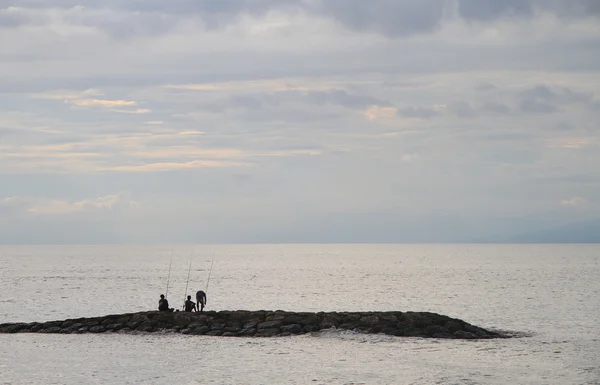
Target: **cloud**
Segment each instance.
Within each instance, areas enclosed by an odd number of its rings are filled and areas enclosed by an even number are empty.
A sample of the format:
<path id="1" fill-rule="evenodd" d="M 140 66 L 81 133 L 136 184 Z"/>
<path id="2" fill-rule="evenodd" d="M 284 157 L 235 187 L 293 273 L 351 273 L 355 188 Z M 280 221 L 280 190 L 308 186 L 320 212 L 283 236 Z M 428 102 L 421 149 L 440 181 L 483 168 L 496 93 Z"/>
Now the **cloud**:
<path id="1" fill-rule="evenodd" d="M 399 108 L 397 111 L 398 115 L 409 118 L 417 118 L 426 119 L 434 117 L 440 116 L 446 107 L 444 106 L 432 106 L 434 107 L 422 106 L 414 107 L 410 106 L 410 107 Z"/>
<path id="2" fill-rule="evenodd" d="M 381 106 L 385 107 L 390 105 L 391 103 L 368 96 L 350 94 L 344 90 L 335 90 L 331 91 L 314 91 L 306 93 L 306 98 L 312 103 L 320 105 L 328 103 L 336 105 L 341 105 L 348 108 L 353 108 L 360 109 L 375 106 Z"/>
<path id="3" fill-rule="evenodd" d="M 579 207 L 584 206 L 588 204 L 588 201 L 585 199 L 577 196 L 562 200 L 560 203 L 562 206 L 573 207 Z"/>
<path id="4" fill-rule="evenodd" d="M 510 107 L 502 103 L 494 102 L 487 102 L 482 108 L 483 111 L 492 112 L 499 115 L 509 115 L 513 112 L 512 111 Z"/>
<path id="5" fill-rule="evenodd" d="M 111 100 L 89 99 L 75 99 L 68 102 L 71 104 L 81 107 L 100 107 L 111 108 L 125 106 L 133 106 L 137 104 L 135 101 L 117 100 Z"/>
<path id="6" fill-rule="evenodd" d="M 477 114 L 476 110 L 472 107 L 470 103 L 462 101 L 463 102 L 453 102 L 448 105 L 448 111 L 456 115 L 461 118 L 471 118 L 476 116 Z"/>
<path id="7" fill-rule="evenodd" d="M 150 113 L 153 111 L 150 109 L 145 109 L 137 108 L 139 109 L 131 110 L 115 109 L 111 109 L 111 111 L 120 113 L 131 114 L 145 114 Z"/>
<path id="8" fill-rule="evenodd" d="M 497 90 L 500 88 L 490 83 L 481 83 L 483 84 L 478 84 L 475 88 L 475 90 L 480 91 L 490 91 Z"/>
<path id="9" fill-rule="evenodd" d="M 81 99 L 92 96 L 99 96 L 104 94 L 100 91 L 95 89 L 89 89 L 82 91 L 57 91 L 40 93 L 32 95 L 34 98 L 49 99 L 63 100 L 68 101 Z"/>
<path id="10" fill-rule="evenodd" d="M 567 87 L 551 88 L 545 85 L 541 84 L 525 90 L 520 93 L 521 97 L 527 100 L 537 101 L 565 103 L 581 103 L 586 104 L 592 102 L 594 96 L 590 93 L 580 92 L 573 91 Z"/>
<path id="11" fill-rule="evenodd" d="M 594 102 L 593 95 L 590 93 L 574 91 L 566 87 L 556 87 L 552 88 L 545 85 L 537 85 L 522 91 L 519 96 L 521 100 L 519 107 L 520 111 L 525 113 L 544 114 L 554 113 L 565 107 L 573 105 L 580 105 L 587 106 Z"/>
<path id="12" fill-rule="evenodd" d="M 218 168 L 241 167 L 249 166 L 250 163 L 225 161 L 205 160 L 195 160 L 197 161 L 181 162 L 170 162 L 152 163 L 139 165 L 121 166 L 114 166 L 106 168 L 105 171 L 134 172 L 160 172 L 178 170 L 186 170 L 202 168 Z"/>
<path id="13" fill-rule="evenodd" d="M 103 211 L 135 209 L 137 203 L 129 198 L 129 192 L 119 192 L 121 193 L 70 202 L 65 200 L 51 199 L 40 197 L 10 197 L 0 198 L 0 206 L 15 208 L 23 214 L 37 216 L 70 215 L 80 213 L 89 213 Z"/>
<path id="14" fill-rule="evenodd" d="M 525 100 L 520 103 L 519 108 L 520 111 L 525 113 L 542 114 L 550 114 L 558 111 L 558 108 L 550 103 L 539 101 L 528 99 L 530 100 Z"/>
<path id="15" fill-rule="evenodd" d="M 437 0 L 381 0 L 376 3 L 359 0 L 321 0 L 314 3 L 313 11 L 326 15 L 338 21 L 348 28 L 361 31 L 374 31 L 392 37 L 406 36 L 433 31 L 439 26 L 445 9 L 444 3 Z"/>
<path id="16" fill-rule="evenodd" d="M 546 139 L 547 147 L 552 148 L 578 149 L 588 147 L 598 142 L 597 138 L 591 137 L 578 138 L 570 137 L 563 137 L 559 138 Z"/>
<path id="17" fill-rule="evenodd" d="M 485 21 L 493 20 L 503 16 L 509 16 L 532 17 L 534 10 L 534 2 L 530 0 L 459 0 L 458 3 L 459 14 L 464 18 L 468 20 Z"/>
<path id="18" fill-rule="evenodd" d="M 367 120 L 378 121 L 387 121 L 391 120 L 395 121 L 396 116 L 398 112 L 397 108 L 393 107 L 387 107 L 373 106 L 366 109 L 363 114 Z"/>

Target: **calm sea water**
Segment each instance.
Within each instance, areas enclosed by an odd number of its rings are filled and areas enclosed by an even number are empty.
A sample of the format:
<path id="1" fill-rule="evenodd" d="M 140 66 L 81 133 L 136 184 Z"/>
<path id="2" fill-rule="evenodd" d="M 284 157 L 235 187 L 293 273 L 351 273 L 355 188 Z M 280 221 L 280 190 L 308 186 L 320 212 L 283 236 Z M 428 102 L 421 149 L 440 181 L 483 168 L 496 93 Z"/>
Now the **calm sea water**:
<path id="1" fill-rule="evenodd" d="M 335 331 L 283 338 L 255 339 L 151 334 L 55 335 L 32 334 L 0 335 L 0 384 L 435 384 L 600 384 L 600 245 L 183 245 L 175 246 L 0 246 L 0 322 L 52 320 L 156 309 L 159 294 L 166 292 L 169 264 L 172 259 L 168 296 L 172 307 L 182 306 L 190 262 L 189 294 L 208 287 L 208 310 L 367 311 L 371 310 L 430 311 L 456 317 L 480 326 L 520 333 L 521 338 L 481 341 L 456 341 L 394 337 Z"/>

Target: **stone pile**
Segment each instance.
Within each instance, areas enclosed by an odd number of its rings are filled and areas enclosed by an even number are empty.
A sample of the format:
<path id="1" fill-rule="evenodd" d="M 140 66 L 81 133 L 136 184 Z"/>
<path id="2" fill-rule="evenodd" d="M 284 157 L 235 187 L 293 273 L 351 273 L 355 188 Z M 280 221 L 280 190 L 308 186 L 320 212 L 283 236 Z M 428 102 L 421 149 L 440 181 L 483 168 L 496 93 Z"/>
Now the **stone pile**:
<path id="1" fill-rule="evenodd" d="M 226 336 L 235 337 L 265 337 L 286 336 L 309 333 L 331 328 L 375 334 L 380 333 L 394 336 L 457 339 L 479 339 L 502 338 L 507 336 L 472 325 L 461 320 L 434 313 L 424 312 L 320 312 L 252 311 L 237 310 L 239 311 L 208 311 L 196 313 L 151 311 L 89 318 L 68 319 L 63 321 L 0 324 L 0 333 L 59 333 L 64 334 L 87 333 L 103 333 L 172 332 L 191 335 Z"/>

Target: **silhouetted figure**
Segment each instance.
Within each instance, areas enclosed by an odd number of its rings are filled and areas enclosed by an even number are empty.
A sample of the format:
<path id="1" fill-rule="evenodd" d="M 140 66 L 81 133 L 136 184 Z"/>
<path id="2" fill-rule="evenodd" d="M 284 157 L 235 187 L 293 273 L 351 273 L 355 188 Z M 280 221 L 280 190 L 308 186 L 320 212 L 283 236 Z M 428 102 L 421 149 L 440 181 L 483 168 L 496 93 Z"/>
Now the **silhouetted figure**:
<path id="1" fill-rule="evenodd" d="M 204 291 L 201 290 L 196 293 L 196 301 L 197 299 L 196 307 L 196 311 L 203 311 L 207 301 L 207 299 L 206 295 Z"/>
<path id="2" fill-rule="evenodd" d="M 195 304 L 192 300 L 191 302 L 191 296 L 189 295 L 188 294 L 187 299 L 184 304 L 184 308 L 185 312 L 192 312 L 194 309 L 195 311 Z"/>
<path id="3" fill-rule="evenodd" d="M 170 312 L 174 310 L 172 309 L 171 308 L 170 310 L 168 301 L 162 293 L 160 296 L 160 297 L 158 309 L 160 311 L 168 311 Z"/>

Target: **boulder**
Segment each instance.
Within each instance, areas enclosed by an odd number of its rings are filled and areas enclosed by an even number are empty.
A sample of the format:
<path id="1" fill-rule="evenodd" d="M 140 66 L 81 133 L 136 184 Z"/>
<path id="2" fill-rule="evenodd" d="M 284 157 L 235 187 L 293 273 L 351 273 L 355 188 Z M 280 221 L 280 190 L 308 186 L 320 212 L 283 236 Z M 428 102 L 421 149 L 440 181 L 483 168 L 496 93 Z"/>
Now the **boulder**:
<path id="1" fill-rule="evenodd" d="M 42 329 L 38 332 L 43 333 L 60 333 L 62 329 L 60 327 L 56 326 L 51 326 L 51 327 L 43 329 Z"/>
<path id="2" fill-rule="evenodd" d="M 459 330 L 453 334 L 455 338 L 462 339 L 473 339 L 477 338 L 475 334 L 461 330 Z"/>
<path id="3" fill-rule="evenodd" d="M 275 328 L 278 328 L 283 325 L 282 324 L 283 319 L 279 320 L 262 322 L 257 325 L 257 328 L 258 330 Z"/>
<path id="4" fill-rule="evenodd" d="M 285 325 L 281 327 L 281 330 L 284 332 L 288 332 L 292 334 L 299 334 L 303 332 L 303 329 L 301 325 L 299 324 L 292 324 L 288 325 Z"/>
<path id="5" fill-rule="evenodd" d="M 429 326 L 424 329 L 425 334 L 429 336 L 432 336 L 436 334 L 449 334 L 449 332 L 445 327 L 437 325 L 434 324 Z"/>
<path id="6" fill-rule="evenodd" d="M 280 329 L 278 328 L 265 328 L 257 331 L 254 336 L 257 337 L 273 337 L 279 334 L 280 333 Z"/>

